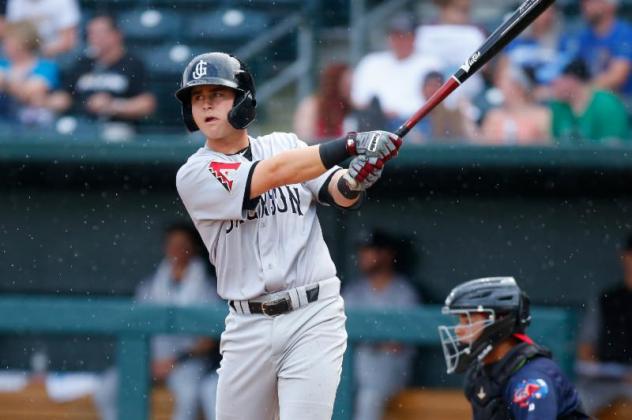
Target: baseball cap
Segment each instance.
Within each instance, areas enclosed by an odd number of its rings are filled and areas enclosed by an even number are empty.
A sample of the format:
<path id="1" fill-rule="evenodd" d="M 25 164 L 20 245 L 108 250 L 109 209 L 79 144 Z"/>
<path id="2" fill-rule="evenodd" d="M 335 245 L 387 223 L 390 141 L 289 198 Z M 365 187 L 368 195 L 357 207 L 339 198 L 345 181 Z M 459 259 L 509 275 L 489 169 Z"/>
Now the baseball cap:
<path id="1" fill-rule="evenodd" d="M 408 14 L 399 13 L 390 19 L 388 26 L 388 33 L 415 33 L 416 23 L 413 17 Z"/>

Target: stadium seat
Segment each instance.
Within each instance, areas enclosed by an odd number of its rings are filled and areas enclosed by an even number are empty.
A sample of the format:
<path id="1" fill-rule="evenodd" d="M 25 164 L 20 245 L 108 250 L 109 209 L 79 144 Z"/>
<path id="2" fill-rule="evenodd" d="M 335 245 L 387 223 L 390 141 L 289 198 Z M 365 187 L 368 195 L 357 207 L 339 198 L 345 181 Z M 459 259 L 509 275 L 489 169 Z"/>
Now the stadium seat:
<path id="1" fill-rule="evenodd" d="M 148 8 L 150 9 L 137 9 L 128 11 L 121 14 L 118 20 L 120 28 L 126 38 L 133 42 L 163 42 L 171 38 L 179 33 L 181 26 L 181 17 L 179 13 L 173 11 L 156 9 Z"/>
<path id="2" fill-rule="evenodd" d="M 153 79 L 172 79 L 179 80 L 181 74 L 189 60 L 195 56 L 208 50 L 201 47 L 193 47 L 182 44 L 167 44 L 155 47 L 139 48 L 138 53 L 142 58 L 148 71 Z"/>
<path id="3" fill-rule="evenodd" d="M 270 16 L 264 12 L 244 9 L 231 8 L 219 10 L 213 12 L 191 17 L 189 26 L 187 24 L 186 35 L 193 42 L 198 42 L 213 39 L 228 41 L 233 40 L 240 40 L 253 38 L 267 29 L 270 22 Z"/>

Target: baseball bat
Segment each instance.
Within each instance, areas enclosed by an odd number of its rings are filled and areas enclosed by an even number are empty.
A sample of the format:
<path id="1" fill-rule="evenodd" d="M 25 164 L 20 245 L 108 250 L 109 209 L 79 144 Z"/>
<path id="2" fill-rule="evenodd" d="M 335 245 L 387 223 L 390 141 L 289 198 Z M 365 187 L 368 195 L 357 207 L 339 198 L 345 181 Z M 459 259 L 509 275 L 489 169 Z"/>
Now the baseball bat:
<path id="1" fill-rule="evenodd" d="M 434 93 L 418 111 L 398 128 L 394 133 L 403 138 L 414 126 L 458 87 L 476 72 L 529 25 L 548 7 L 556 0 L 525 0 L 512 15 L 497 28 L 485 41 L 477 51 L 473 53 L 457 71 Z"/>

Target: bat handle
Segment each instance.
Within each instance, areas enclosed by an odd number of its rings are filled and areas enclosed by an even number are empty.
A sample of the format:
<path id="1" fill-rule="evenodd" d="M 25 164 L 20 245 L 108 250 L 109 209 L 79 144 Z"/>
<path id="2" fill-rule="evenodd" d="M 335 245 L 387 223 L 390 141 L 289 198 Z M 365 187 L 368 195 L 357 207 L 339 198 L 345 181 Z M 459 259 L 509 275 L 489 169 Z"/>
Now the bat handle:
<path id="1" fill-rule="evenodd" d="M 358 186 L 358 184 L 355 179 L 352 178 L 347 171 L 343 176 L 344 179 L 347 183 L 352 189 L 356 189 Z"/>
<path id="2" fill-rule="evenodd" d="M 403 138 L 410 130 L 411 129 L 406 126 L 406 123 L 404 123 L 394 132 L 398 137 Z"/>

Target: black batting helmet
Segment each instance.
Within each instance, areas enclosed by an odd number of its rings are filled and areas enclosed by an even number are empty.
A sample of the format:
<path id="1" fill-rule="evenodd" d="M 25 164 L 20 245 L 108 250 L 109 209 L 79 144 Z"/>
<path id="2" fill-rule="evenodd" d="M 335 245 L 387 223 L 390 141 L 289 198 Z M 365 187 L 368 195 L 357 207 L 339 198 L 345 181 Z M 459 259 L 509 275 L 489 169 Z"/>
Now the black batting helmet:
<path id="1" fill-rule="evenodd" d="M 228 115 L 228 121 L 235 129 L 244 129 L 255 119 L 256 113 L 255 87 L 253 78 L 243 62 L 231 55 L 220 52 L 212 52 L 199 55 L 193 58 L 184 70 L 180 89 L 176 92 L 175 96 L 182 103 L 182 116 L 187 129 L 192 132 L 199 129 L 192 116 L 190 91 L 194 86 L 209 85 L 225 86 L 233 89 L 237 92 L 233 107 Z"/>
<path id="2" fill-rule="evenodd" d="M 465 315 L 469 319 L 467 324 L 461 323 L 451 326 L 440 326 L 439 330 L 448 373 L 463 373 L 476 360 L 480 361 L 492 350 L 495 345 L 514 334 L 523 333 L 531 321 L 529 297 L 518 286 L 513 277 L 492 277 L 468 281 L 454 288 L 446 299 L 443 309 L 444 314 L 460 316 Z M 471 313 L 481 313 L 487 316 L 483 321 L 472 322 Z M 457 334 L 458 328 L 462 329 L 461 334 Z M 468 334 L 472 336 L 470 341 Z"/>

